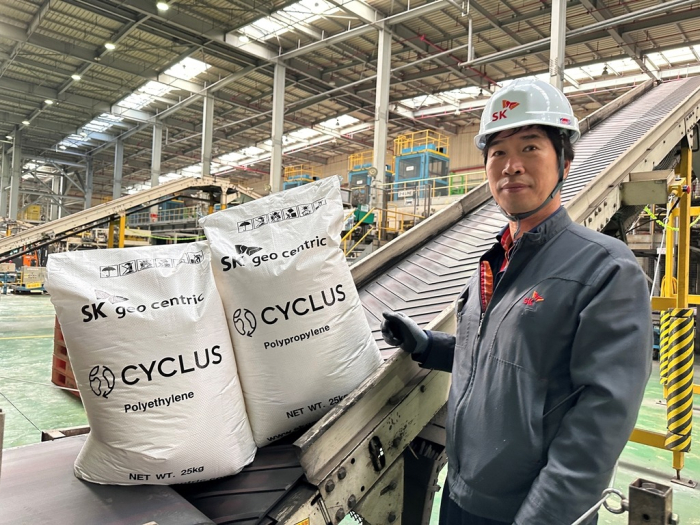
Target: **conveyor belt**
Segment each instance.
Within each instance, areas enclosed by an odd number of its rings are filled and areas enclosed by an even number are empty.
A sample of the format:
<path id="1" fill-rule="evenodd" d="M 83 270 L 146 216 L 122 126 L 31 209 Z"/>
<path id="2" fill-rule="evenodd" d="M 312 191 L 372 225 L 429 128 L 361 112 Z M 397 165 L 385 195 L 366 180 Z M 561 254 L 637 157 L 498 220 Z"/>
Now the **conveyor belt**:
<path id="1" fill-rule="evenodd" d="M 360 263 L 353 268 L 367 316 L 385 357 L 394 352 L 384 346 L 379 334 L 380 312 L 389 309 L 405 312 L 422 325 L 426 325 L 449 307 L 474 270 L 481 255 L 494 241 L 494 237 L 506 222 L 493 202 L 484 198 L 475 206 L 464 204 L 476 198 L 467 194 L 450 209 L 443 210 Z M 653 137 L 654 144 L 662 142 L 665 132 L 658 125 L 672 116 L 674 126 L 683 122 L 687 115 L 678 115 L 679 107 L 700 103 L 700 77 L 660 85 L 603 121 L 583 137 L 576 146 L 576 158 L 563 192 L 564 202 L 570 202 L 584 194 L 595 194 L 596 199 L 620 182 L 610 183 L 605 177 L 611 167 L 632 170 L 641 159 L 636 147 Z M 294 484 L 304 483 L 301 468 L 288 455 L 289 448 L 274 445 L 262 450 L 255 462 L 240 476 L 179 488 L 180 493 L 216 523 L 269 523 L 266 509 L 276 504 Z M 25 484 L 26 471 L 41 477 L 39 465 L 49 444 L 44 443 L 7 451 L 8 462 L 21 453 L 25 463 L 25 475 L 4 469 L 0 497 L 0 507 L 22 512 L 27 516 L 9 516 L 0 512 L 0 523 L 37 522 L 46 510 L 44 503 L 36 499 L 31 484 Z M 90 498 L 81 498 L 85 516 L 91 516 L 104 505 L 109 489 L 103 487 Z M 143 509 L 144 523 L 151 504 L 149 488 L 134 489 L 133 508 Z M 58 516 L 56 521 L 80 525 L 96 522 L 72 513 L 67 521 Z M 678 139 L 668 140 L 668 152 L 674 147 Z M 44 494 L 55 490 L 50 483 L 44 486 Z M 473 195 L 485 195 L 485 188 L 473 190 Z M 314 439 L 323 432 L 315 431 Z M 346 414 L 340 410 L 340 419 Z"/>
<path id="2" fill-rule="evenodd" d="M 157 203 L 161 202 L 166 198 L 188 189 L 198 189 L 209 192 L 242 193 L 254 199 L 261 197 L 250 190 L 233 185 L 226 180 L 218 180 L 214 177 L 192 178 L 187 177 L 168 182 L 152 188 L 83 210 L 60 219 L 36 226 L 20 233 L 4 238 L 0 238 L 0 262 L 8 260 L 12 251 L 21 250 L 11 256 L 14 257 L 63 238 L 97 226 L 116 216 L 138 211 Z"/>
<path id="3" fill-rule="evenodd" d="M 386 358 L 395 351 L 383 342 L 379 329 L 382 312 L 386 310 L 400 311 L 411 317 L 422 326 L 426 325 L 453 302 L 477 266 L 479 258 L 495 241 L 495 236 L 508 223 L 492 199 L 487 202 L 374 280 L 362 287 L 360 296 L 376 339 Z M 612 164 L 684 100 L 700 88 L 700 78 L 694 78 L 662 84 L 605 120 L 592 131 L 583 135 L 575 147 L 575 159 L 562 191 L 562 199 L 564 205 L 583 190 L 606 168 Z"/>

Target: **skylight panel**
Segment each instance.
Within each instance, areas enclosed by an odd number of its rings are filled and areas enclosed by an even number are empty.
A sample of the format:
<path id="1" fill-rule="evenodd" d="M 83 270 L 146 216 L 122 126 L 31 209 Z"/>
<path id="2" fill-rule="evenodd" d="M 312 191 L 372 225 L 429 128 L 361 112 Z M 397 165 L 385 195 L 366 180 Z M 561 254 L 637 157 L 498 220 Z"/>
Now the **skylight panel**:
<path id="1" fill-rule="evenodd" d="M 150 95 L 145 94 L 136 92 L 126 97 L 117 103 L 117 105 L 131 109 L 138 110 L 146 106 L 151 103 L 155 99 Z"/>
<path id="2" fill-rule="evenodd" d="M 303 128 L 289 133 L 289 137 L 300 140 L 305 140 L 321 135 L 320 132 L 310 128 Z"/>
<path id="3" fill-rule="evenodd" d="M 113 123 L 119 122 L 123 121 L 123 118 L 107 113 L 102 113 L 96 118 L 98 119 L 107 121 L 111 121 Z"/>
<path id="4" fill-rule="evenodd" d="M 413 109 L 417 109 L 426 106 L 430 106 L 444 103 L 440 99 L 434 96 L 430 95 L 420 95 L 420 96 L 407 99 L 402 101 L 403 104 L 412 108 Z"/>
<path id="5" fill-rule="evenodd" d="M 696 60 L 691 50 L 687 47 L 668 50 L 662 52 L 663 56 L 670 62 L 675 64 L 682 63 L 686 63 L 691 61 L 695 62 Z"/>
<path id="6" fill-rule="evenodd" d="M 647 55 L 647 57 L 652 63 L 658 67 L 659 66 L 664 66 L 669 65 L 669 63 L 666 59 L 661 53 L 655 52 L 656 53 L 651 53 Z"/>
<path id="7" fill-rule="evenodd" d="M 253 39 L 264 40 L 286 33 L 303 24 L 308 24 L 320 18 L 325 14 L 331 14 L 340 11 L 339 8 L 323 0 L 302 0 L 274 13 L 270 16 L 262 18 L 245 26 L 237 31 Z"/>
<path id="8" fill-rule="evenodd" d="M 234 163 L 239 161 L 244 158 L 246 158 L 246 156 L 239 152 L 234 151 L 223 155 L 219 157 L 218 158 L 219 161 L 226 162 L 232 162 Z"/>
<path id="9" fill-rule="evenodd" d="M 182 80 L 190 80 L 200 74 L 209 69 L 209 65 L 199 60 L 189 57 L 187 57 L 164 72 L 166 74 Z"/>
<path id="10" fill-rule="evenodd" d="M 173 89 L 171 87 L 165 84 L 155 81 L 149 81 L 138 89 L 138 91 L 155 97 L 159 97 L 164 95 Z"/>
<path id="11" fill-rule="evenodd" d="M 330 119 L 326 121 L 320 123 L 319 125 L 332 130 L 338 130 L 356 123 L 360 120 L 350 115 L 342 115 L 338 117 Z"/>
<path id="12" fill-rule="evenodd" d="M 464 100 L 470 98 L 475 98 L 483 94 L 483 90 L 476 86 L 470 86 L 451 90 L 441 93 L 444 95 L 454 98 L 458 100 Z"/>
<path id="13" fill-rule="evenodd" d="M 265 152 L 265 150 L 256 146 L 250 146 L 240 151 L 247 157 L 252 157 L 258 155 L 259 155 Z"/>

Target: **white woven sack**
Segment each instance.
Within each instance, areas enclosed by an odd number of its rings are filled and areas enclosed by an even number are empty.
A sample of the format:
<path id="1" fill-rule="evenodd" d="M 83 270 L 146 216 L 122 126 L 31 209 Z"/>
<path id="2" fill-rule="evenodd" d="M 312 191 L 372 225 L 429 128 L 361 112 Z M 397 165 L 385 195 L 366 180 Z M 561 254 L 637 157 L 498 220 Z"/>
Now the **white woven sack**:
<path id="1" fill-rule="evenodd" d="M 235 349 L 244 396 L 256 444 L 262 447 L 297 429 L 316 421 L 371 374 L 382 362 L 340 245 L 343 211 L 338 178 L 332 177 L 294 189 L 282 192 L 213 214 L 200 220 L 211 246 L 215 279 L 224 304 Z"/>
<path id="2" fill-rule="evenodd" d="M 91 431 L 75 463 L 75 476 L 87 481 L 105 484 L 170 484 L 197 481 L 235 474 L 254 459 L 256 450 L 246 412 L 223 308 L 213 280 L 210 252 L 206 242 L 190 244 L 62 253 L 49 256 L 46 288 L 50 292 L 65 339 L 71 364 L 89 420 Z"/>

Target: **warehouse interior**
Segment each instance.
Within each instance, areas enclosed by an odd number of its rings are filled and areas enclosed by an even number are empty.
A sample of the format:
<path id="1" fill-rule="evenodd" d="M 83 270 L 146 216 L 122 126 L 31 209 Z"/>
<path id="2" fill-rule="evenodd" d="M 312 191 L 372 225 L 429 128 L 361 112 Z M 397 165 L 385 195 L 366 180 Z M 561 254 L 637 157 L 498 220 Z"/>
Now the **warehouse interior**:
<path id="1" fill-rule="evenodd" d="M 535 77 L 561 87 L 586 133 L 561 197 L 574 221 L 623 240 L 632 249 L 649 279 L 655 323 L 660 327 L 659 310 L 700 304 L 700 239 L 695 224 L 700 216 L 700 154 L 700 4 L 690 1 L 546 0 L 0 0 L 0 421 L 4 421 L 5 468 L 0 473 L 0 489 L 8 467 L 36 464 L 41 456 L 24 446 L 55 439 L 57 470 L 48 459 L 36 478 L 59 479 L 84 436 L 58 440 L 87 425 L 55 316 L 42 284 L 49 253 L 183 243 L 205 238 L 197 220 L 209 214 L 328 177 L 340 176 L 345 215 L 341 246 L 388 368 L 330 421 L 337 428 L 358 428 L 358 434 L 338 438 L 330 425 L 270 451 L 247 474 L 227 485 L 150 487 L 144 492 L 86 494 L 56 491 L 49 501 L 71 496 L 82 503 L 85 523 L 95 519 L 105 498 L 115 498 L 115 517 L 137 501 L 144 516 L 156 516 L 153 499 L 166 498 L 176 510 L 156 523 L 315 523 L 436 523 L 445 473 L 444 428 L 435 414 L 444 402 L 439 394 L 420 411 L 396 401 L 398 412 L 421 420 L 384 471 L 353 473 L 345 459 L 366 449 L 375 431 L 367 422 L 391 418 L 372 403 L 373 395 L 388 402 L 424 389 L 432 378 L 398 363 L 380 333 L 381 312 L 387 308 L 405 312 L 426 328 L 451 330 L 445 313 L 505 221 L 489 196 L 482 154 L 474 145 L 483 109 L 492 95 L 518 78 Z M 699 453 L 662 450 L 667 420 L 663 374 L 656 360 L 639 420 L 639 433 L 627 445 L 613 482 L 624 494 L 637 477 L 672 486 L 674 510 L 685 524 L 699 524 Z M 627 524 L 627 516 L 601 510 L 599 524 Z M 23 515 L 0 515 L 0 523 L 22 523 Z M 351 479 L 366 493 L 347 499 Z M 306 466 L 316 454 L 325 459 L 315 470 Z M 326 489 L 329 471 L 341 490 Z M 38 508 L 28 523 L 47 518 Z M 401 377 L 400 388 L 390 380 L 391 373 Z"/>

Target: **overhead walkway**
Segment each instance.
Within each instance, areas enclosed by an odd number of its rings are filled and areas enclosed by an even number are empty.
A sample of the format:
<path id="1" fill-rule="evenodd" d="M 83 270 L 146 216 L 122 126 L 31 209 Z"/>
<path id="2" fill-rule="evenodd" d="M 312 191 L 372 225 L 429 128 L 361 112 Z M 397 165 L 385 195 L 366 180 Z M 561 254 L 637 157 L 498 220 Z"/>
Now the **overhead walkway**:
<path id="1" fill-rule="evenodd" d="M 63 218 L 30 228 L 20 233 L 4 238 L 0 238 L 0 262 L 8 260 L 10 254 L 14 257 L 95 227 L 117 217 L 135 213 L 169 199 L 187 190 L 199 190 L 214 194 L 226 195 L 239 193 L 255 199 L 261 196 L 248 189 L 232 184 L 227 181 L 210 177 L 194 178 L 187 177 L 167 182 L 158 186 L 99 205 Z"/>
<path id="2" fill-rule="evenodd" d="M 483 185 L 351 267 L 370 324 L 386 360 L 385 365 L 323 419 L 295 440 L 296 455 L 285 445 L 268 446 L 243 475 L 174 488 L 180 495 L 214 523 L 316 525 L 336 524 L 353 511 L 370 524 L 402 523 L 408 525 L 427 523 L 439 470 L 444 464 L 444 429 L 439 418 L 448 395 L 449 374 L 421 369 L 406 355 L 387 348 L 378 334 L 382 310 L 393 309 L 409 314 L 425 328 L 454 331 L 453 301 L 477 265 L 478 258 L 494 241 L 494 236 L 506 224 Z M 680 140 L 698 121 L 700 98 L 700 77 L 655 86 L 646 83 L 581 123 L 584 134 L 576 147 L 576 158 L 562 194 L 572 220 L 602 231 L 617 212 L 626 208 L 619 188 L 634 172 L 648 172 L 661 165 Z M 40 515 L 40 506 L 21 472 L 31 472 L 42 451 L 57 444 L 47 443 L 7 451 L 0 496 L 0 525 Z M 107 492 L 120 492 L 123 487 L 110 487 L 109 491 L 82 498 L 83 505 L 104 506 Z M 60 521 L 83 524 L 83 510 L 65 509 Z M 133 507 L 148 505 L 134 496 Z M 159 525 L 180 522 L 158 518 Z M 28 453 L 36 448 L 36 458 Z"/>

